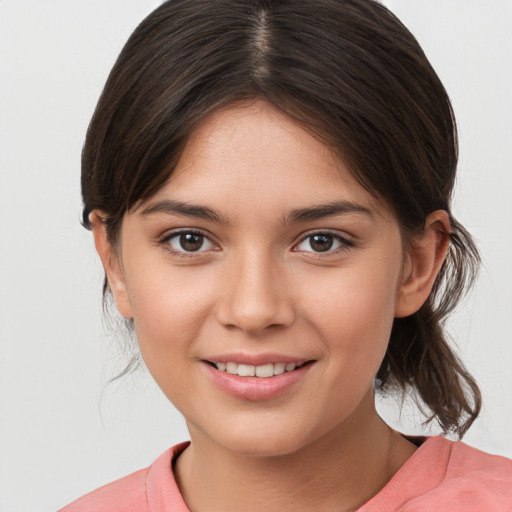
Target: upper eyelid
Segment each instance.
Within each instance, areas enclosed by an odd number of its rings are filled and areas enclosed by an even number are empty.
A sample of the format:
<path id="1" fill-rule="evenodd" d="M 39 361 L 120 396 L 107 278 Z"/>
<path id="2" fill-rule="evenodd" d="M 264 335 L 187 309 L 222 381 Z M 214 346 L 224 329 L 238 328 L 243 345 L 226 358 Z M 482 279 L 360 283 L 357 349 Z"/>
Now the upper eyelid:
<path id="1" fill-rule="evenodd" d="M 170 231 L 168 231 L 163 235 L 158 238 L 158 245 L 170 244 L 171 240 L 184 233 L 195 233 L 203 236 L 213 245 L 218 249 L 220 245 L 212 235 L 205 231 L 201 229 L 197 228 L 177 228 Z M 177 254 L 192 256 L 201 254 L 209 250 L 201 251 L 190 252 L 184 251 L 178 251 L 169 249 L 169 252 L 173 252 Z"/>
<path id="2" fill-rule="evenodd" d="M 326 234 L 334 236 L 334 237 L 343 241 L 347 243 L 354 243 L 351 236 L 347 234 L 341 234 L 339 231 L 330 229 L 316 229 L 307 232 L 300 235 L 297 242 L 293 243 L 295 245 L 303 241 L 312 236 L 320 234 Z"/>
<path id="3" fill-rule="evenodd" d="M 292 249 L 293 252 L 302 252 L 310 254 L 316 257 L 327 257 L 352 248 L 356 245 L 354 241 L 350 239 L 350 237 L 343 236 L 336 231 L 330 230 L 317 230 L 304 234 L 303 234 L 299 240 L 293 244 Z M 331 235 L 340 242 L 341 246 L 335 249 L 323 252 L 307 251 L 301 251 L 296 248 L 309 238 L 318 234 Z"/>
<path id="4" fill-rule="evenodd" d="M 169 240 L 176 236 L 180 234 L 187 233 L 195 233 L 200 234 L 209 239 L 213 243 L 218 244 L 213 235 L 207 231 L 199 228 L 176 228 L 166 232 L 158 238 L 160 241 L 164 241 Z"/>
<path id="5" fill-rule="evenodd" d="M 168 231 L 157 239 L 160 246 L 169 245 L 169 247 L 166 251 L 173 254 L 178 255 L 181 257 L 198 257 L 212 250 L 216 251 L 220 249 L 220 245 L 213 236 L 201 229 L 197 228 L 178 228 Z M 171 240 L 184 233 L 200 234 L 214 246 L 214 249 L 209 249 L 189 252 L 187 251 L 182 251 L 171 248 Z"/>

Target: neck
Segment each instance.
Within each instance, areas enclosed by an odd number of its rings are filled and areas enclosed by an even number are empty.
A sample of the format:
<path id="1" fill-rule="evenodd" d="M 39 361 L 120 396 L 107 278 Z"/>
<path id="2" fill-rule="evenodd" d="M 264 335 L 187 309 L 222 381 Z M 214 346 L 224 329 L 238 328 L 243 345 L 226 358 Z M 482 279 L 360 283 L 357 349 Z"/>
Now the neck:
<path id="1" fill-rule="evenodd" d="M 175 470 L 176 478 L 183 496 L 190 509 L 199 512 L 218 512 L 228 510 L 243 510 L 247 512 L 266 510 L 293 510 L 297 512 L 316 510 L 316 512 L 354 510 L 358 508 L 379 492 L 413 453 L 416 448 L 392 430 L 379 418 L 373 406 L 371 421 L 365 421 L 363 428 L 357 418 L 351 418 L 341 426 L 309 444 L 290 454 L 268 457 L 251 457 L 231 452 L 190 427 L 192 444 L 178 459 Z"/>

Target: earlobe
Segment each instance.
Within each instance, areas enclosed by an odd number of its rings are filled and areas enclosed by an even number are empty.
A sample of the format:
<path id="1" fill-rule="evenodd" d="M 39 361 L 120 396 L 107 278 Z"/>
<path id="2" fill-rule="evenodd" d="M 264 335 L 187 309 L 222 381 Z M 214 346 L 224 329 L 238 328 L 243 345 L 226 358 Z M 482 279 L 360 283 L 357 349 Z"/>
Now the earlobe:
<path id="1" fill-rule="evenodd" d="M 406 317 L 418 311 L 428 298 L 447 253 L 449 243 L 450 223 L 448 212 L 442 210 L 438 210 L 428 215 L 423 232 L 411 241 L 407 266 L 398 294 L 395 309 L 395 317 Z"/>
<path id="2" fill-rule="evenodd" d="M 94 238 L 95 247 L 101 259 L 116 306 L 120 314 L 126 318 L 132 318 L 133 316 L 122 268 L 122 264 L 118 255 L 107 235 L 107 230 L 101 213 L 96 210 L 89 214 L 89 219 Z"/>

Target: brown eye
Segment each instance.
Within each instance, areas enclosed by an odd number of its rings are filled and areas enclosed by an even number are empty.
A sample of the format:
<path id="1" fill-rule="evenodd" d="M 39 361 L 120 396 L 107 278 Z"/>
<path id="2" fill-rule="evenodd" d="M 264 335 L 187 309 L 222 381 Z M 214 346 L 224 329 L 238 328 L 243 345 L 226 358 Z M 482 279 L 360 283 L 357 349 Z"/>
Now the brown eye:
<path id="1" fill-rule="evenodd" d="M 314 235 L 309 238 L 310 242 L 309 243 L 311 248 L 316 252 L 324 252 L 329 250 L 333 247 L 334 240 L 332 235 L 324 234 L 317 234 L 319 235 Z"/>
<path id="2" fill-rule="evenodd" d="M 345 246 L 350 248 L 353 244 L 340 236 L 334 234 L 318 232 L 310 235 L 306 237 L 297 245 L 295 250 L 303 252 L 322 253 L 331 252 L 335 252 L 339 249 Z"/>
<path id="3" fill-rule="evenodd" d="M 169 244 L 173 252 L 182 253 L 201 252 L 214 249 L 215 246 L 206 236 L 199 232 L 187 231 L 182 231 L 174 234 L 167 238 L 165 242 Z"/>
<path id="4" fill-rule="evenodd" d="M 204 238 L 203 234 L 193 233 L 188 233 L 180 235 L 179 239 L 179 243 L 181 248 L 186 251 L 194 252 L 200 249 L 203 244 Z"/>

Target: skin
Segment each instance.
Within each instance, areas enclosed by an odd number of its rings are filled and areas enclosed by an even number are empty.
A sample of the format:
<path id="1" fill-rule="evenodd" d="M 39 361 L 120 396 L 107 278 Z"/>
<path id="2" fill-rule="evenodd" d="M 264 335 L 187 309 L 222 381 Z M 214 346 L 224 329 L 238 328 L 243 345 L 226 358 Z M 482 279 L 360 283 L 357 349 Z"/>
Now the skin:
<path id="1" fill-rule="evenodd" d="M 282 113 L 260 100 L 250 104 L 221 110 L 207 117 L 192 135 L 173 175 L 157 194 L 124 217 L 117 247 L 109 245 L 99 211 L 91 214 L 94 236 L 118 309 L 123 316 L 133 318 L 140 349 L 148 369 L 169 400 L 185 415 L 193 444 L 178 458 L 174 472 L 185 501 L 193 512 L 272 510 L 314 511 L 354 510 L 376 494 L 414 452 L 415 447 L 382 422 L 374 407 L 373 382 L 386 350 L 394 317 L 415 313 L 427 298 L 446 252 L 449 221 L 445 211 L 433 212 L 426 220 L 424 232 L 405 245 L 399 225 L 390 208 L 361 187 L 339 159 Z M 229 395 L 212 383 L 203 365 L 217 353 L 245 354 L 277 353 L 314 361 L 303 379 L 287 391 L 267 400 L 252 401 Z M 359 206 L 357 210 L 306 220 L 290 219 L 290 211 L 336 202 Z M 213 209 L 221 219 L 202 218 L 160 210 L 167 200 Z M 199 251 L 185 253 L 174 230 L 201 231 L 206 237 Z M 325 234 L 333 249 L 318 253 L 309 235 Z"/>

